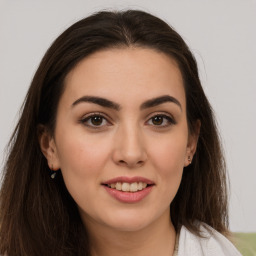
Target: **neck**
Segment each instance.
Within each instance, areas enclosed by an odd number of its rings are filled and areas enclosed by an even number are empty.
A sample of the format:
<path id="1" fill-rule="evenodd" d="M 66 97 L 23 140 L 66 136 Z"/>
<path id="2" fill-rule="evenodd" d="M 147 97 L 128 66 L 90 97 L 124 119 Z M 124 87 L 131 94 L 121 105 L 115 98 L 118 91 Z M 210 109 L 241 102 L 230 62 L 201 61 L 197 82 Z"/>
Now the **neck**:
<path id="1" fill-rule="evenodd" d="M 130 255 L 137 256 L 145 256 L 143 255 L 152 256 L 158 255 L 161 256 L 169 256 L 173 255 L 174 248 L 175 244 L 176 233 L 171 221 L 169 216 L 163 216 L 158 220 L 146 227 L 142 229 L 134 231 L 126 231 L 114 230 L 106 226 L 100 227 L 94 224 L 86 222 L 86 227 L 89 234 L 91 245 L 91 256 L 126 256 Z"/>

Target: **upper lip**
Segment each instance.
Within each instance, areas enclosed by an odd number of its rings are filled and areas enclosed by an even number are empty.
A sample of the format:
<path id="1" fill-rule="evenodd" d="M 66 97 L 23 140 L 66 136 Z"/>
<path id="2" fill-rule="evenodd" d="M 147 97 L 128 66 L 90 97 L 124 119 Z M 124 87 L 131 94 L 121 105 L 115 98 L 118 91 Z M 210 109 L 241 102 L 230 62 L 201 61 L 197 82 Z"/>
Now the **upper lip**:
<path id="1" fill-rule="evenodd" d="M 121 177 L 116 177 L 112 179 L 107 180 L 101 183 L 104 184 L 111 184 L 119 182 L 127 182 L 127 183 L 142 182 L 149 184 L 147 185 L 152 185 L 155 183 L 151 180 L 143 177 L 137 176 L 131 177 L 123 176 L 119 176 Z"/>

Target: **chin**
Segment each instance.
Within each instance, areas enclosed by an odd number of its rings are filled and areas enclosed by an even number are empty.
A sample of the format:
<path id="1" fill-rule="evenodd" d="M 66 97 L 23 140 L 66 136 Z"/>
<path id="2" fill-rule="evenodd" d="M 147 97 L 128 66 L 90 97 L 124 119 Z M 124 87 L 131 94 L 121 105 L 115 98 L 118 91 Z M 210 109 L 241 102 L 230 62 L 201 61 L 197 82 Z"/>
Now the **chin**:
<path id="1" fill-rule="evenodd" d="M 154 216 L 146 214 L 139 213 L 138 211 L 128 211 L 124 213 L 114 214 L 112 212 L 111 216 L 104 216 L 109 218 L 104 218 L 104 224 L 114 229 L 115 230 L 126 232 L 134 232 L 139 231 L 146 228 L 152 224 L 155 220 Z"/>
<path id="2" fill-rule="evenodd" d="M 120 231 L 123 232 L 137 232 L 144 229 L 145 228 L 150 225 L 150 223 L 142 222 L 138 220 L 131 220 L 129 221 L 117 221 L 114 223 L 108 223 L 108 226 L 114 230 Z"/>

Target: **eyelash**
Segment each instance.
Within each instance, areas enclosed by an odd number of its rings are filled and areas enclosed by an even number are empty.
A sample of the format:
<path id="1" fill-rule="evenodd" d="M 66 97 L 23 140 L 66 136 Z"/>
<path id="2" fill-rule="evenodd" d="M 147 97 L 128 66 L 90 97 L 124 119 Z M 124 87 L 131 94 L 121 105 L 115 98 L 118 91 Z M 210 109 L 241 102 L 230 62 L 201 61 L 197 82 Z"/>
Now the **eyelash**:
<path id="1" fill-rule="evenodd" d="M 92 118 L 95 117 L 99 117 L 106 121 L 108 123 L 107 126 L 112 124 L 110 123 L 112 122 L 109 122 L 107 117 L 101 113 L 92 113 L 88 115 L 81 119 L 80 122 L 86 126 L 93 129 L 99 129 L 103 127 L 104 126 L 106 125 L 98 125 L 88 124 L 89 121 L 92 122 Z"/>
<path id="2" fill-rule="evenodd" d="M 107 119 L 110 119 L 101 113 L 91 113 L 80 120 L 81 123 L 90 128 L 95 129 L 101 129 L 102 127 L 111 125 L 112 123 Z M 176 124 L 176 122 L 173 117 L 170 116 L 166 114 L 158 113 L 160 114 L 155 114 L 148 119 L 147 124 L 151 119 L 151 123 L 153 124 L 148 124 L 154 126 L 154 128 L 160 129 L 163 128 L 171 126 Z M 166 124 L 162 125 L 163 124 L 158 125 L 154 125 L 152 122 L 153 118 L 156 118 L 154 117 L 159 117 L 166 120 Z M 92 119 L 92 118 L 97 117 L 103 118 L 101 119 L 106 121 L 104 122 L 107 122 L 107 124 L 103 124 L 97 125 L 92 124 Z M 89 121 L 91 124 L 88 124 Z"/>
<path id="3" fill-rule="evenodd" d="M 151 125 L 155 127 L 153 128 L 157 128 L 159 129 L 168 127 L 172 125 L 175 125 L 176 123 L 176 122 L 173 117 L 170 116 L 166 114 L 159 113 L 157 115 L 157 113 L 155 114 L 148 119 L 147 123 L 151 120 L 152 123 L 153 118 L 158 117 L 162 118 L 164 123 L 164 119 L 166 122 L 166 124 L 162 125 L 163 124 L 159 125 L 157 125 L 151 124 Z"/>

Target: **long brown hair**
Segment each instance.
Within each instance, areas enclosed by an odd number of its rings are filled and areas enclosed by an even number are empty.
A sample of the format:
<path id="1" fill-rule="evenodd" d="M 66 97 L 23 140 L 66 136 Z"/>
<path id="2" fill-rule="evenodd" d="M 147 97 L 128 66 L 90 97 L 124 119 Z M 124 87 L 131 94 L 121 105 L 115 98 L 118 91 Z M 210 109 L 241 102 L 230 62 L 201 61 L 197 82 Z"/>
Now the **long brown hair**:
<path id="1" fill-rule="evenodd" d="M 50 172 L 46 160 L 41 152 L 38 140 L 39 124 L 45 125 L 53 135 L 55 126 L 56 112 L 59 100 L 64 90 L 64 79 L 77 63 L 90 54 L 103 49 L 121 47 L 138 47 L 151 48 L 171 56 L 178 64 L 183 77 L 186 99 L 188 127 L 191 133 L 195 132 L 195 123 L 200 119 L 201 127 L 196 154 L 191 165 L 185 168 L 180 186 L 176 196 L 171 205 L 171 219 L 177 231 L 183 225 L 196 234 L 200 235 L 196 220 L 201 221 L 208 224 L 221 233 L 225 234 L 228 229 L 227 200 L 227 194 L 225 166 L 213 112 L 200 83 L 196 61 L 186 44 L 177 32 L 162 20 L 147 13 L 135 10 L 129 10 L 120 12 L 100 12 L 81 20 L 70 27 L 59 36 L 45 54 L 35 74 L 23 105 L 20 118 L 9 144 L 9 153 L 3 174 L 3 182 L 0 194 L 0 254 L 6 253 L 10 256 L 63 255 L 90 255 L 89 248 L 89 241 L 79 215 L 76 204 L 69 194 L 66 188 L 60 172 L 55 180 L 50 179 Z"/>

